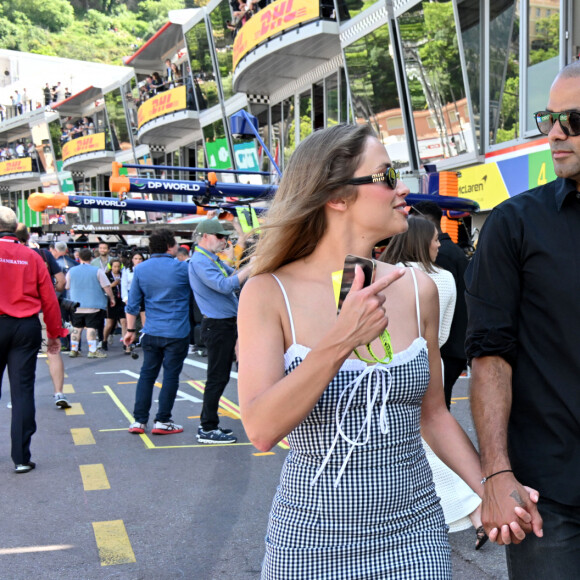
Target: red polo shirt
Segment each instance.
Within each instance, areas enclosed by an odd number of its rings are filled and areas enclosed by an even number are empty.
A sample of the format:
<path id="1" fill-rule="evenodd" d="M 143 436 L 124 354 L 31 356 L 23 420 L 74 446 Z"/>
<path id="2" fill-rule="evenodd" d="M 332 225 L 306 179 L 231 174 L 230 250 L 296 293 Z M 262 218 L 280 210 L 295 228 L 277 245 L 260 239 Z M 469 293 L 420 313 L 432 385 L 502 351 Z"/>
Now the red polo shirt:
<path id="1" fill-rule="evenodd" d="M 25 318 L 38 314 L 42 309 L 49 339 L 68 335 L 66 330 L 62 328 L 60 310 L 52 282 L 46 265 L 42 258 L 33 250 L 18 243 L 17 238 L 10 236 L 0 238 L 0 279 L 2 283 L 0 289 L 0 313 L 17 318 Z"/>

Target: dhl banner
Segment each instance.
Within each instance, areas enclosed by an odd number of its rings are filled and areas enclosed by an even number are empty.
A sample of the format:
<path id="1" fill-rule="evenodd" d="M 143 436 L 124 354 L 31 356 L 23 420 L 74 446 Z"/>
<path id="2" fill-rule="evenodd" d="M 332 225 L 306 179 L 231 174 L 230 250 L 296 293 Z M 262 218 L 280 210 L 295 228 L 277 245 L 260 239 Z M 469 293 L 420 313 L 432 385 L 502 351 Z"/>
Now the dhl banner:
<path id="1" fill-rule="evenodd" d="M 0 176 L 19 173 L 24 173 L 32 171 L 32 162 L 31 158 L 19 158 L 17 159 L 0 162 Z"/>
<path id="2" fill-rule="evenodd" d="M 98 133 L 90 135 L 70 140 L 62 146 L 62 155 L 63 161 L 75 156 L 96 151 L 101 151 L 105 149 L 105 133 Z"/>
<path id="3" fill-rule="evenodd" d="M 186 109 L 186 88 L 184 84 L 182 86 L 162 92 L 152 97 L 143 103 L 138 110 L 138 128 L 141 128 L 142 125 L 158 117 L 180 110 Z"/>
<path id="4" fill-rule="evenodd" d="M 236 36 L 233 48 L 233 68 L 235 69 L 241 58 L 256 46 L 271 37 L 287 29 L 309 20 L 318 18 L 320 13 L 320 3 L 309 0 L 277 0 L 258 12 L 247 22 L 241 27 Z"/>

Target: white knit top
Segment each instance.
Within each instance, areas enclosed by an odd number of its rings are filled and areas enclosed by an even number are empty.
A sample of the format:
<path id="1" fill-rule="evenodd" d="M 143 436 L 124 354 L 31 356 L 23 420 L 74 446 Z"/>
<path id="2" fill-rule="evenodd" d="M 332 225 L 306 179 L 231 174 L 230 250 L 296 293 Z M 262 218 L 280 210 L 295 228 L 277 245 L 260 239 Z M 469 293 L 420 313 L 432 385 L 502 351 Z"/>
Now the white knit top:
<path id="1" fill-rule="evenodd" d="M 419 269 L 428 275 L 435 283 L 437 287 L 439 295 L 440 316 L 439 317 L 439 347 L 441 347 L 448 339 L 456 302 L 457 296 L 457 292 L 455 282 L 452 274 L 448 271 L 433 265 L 435 271 L 430 273 L 425 270 L 421 263 L 411 262 L 408 265 Z"/>

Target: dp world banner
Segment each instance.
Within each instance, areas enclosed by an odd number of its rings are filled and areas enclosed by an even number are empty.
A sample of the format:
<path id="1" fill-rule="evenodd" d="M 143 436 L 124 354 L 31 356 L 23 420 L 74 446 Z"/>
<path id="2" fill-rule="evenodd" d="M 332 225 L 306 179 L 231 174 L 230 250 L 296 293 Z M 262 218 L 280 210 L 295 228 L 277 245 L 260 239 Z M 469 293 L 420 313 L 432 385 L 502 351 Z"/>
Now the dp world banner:
<path id="1" fill-rule="evenodd" d="M 273 36 L 306 21 L 319 18 L 320 12 L 320 2 L 311 0 L 277 0 L 264 8 L 263 8 L 241 27 L 236 36 L 233 48 L 233 68 L 235 69 L 241 58 L 256 46 Z"/>
<path id="2" fill-rule="evenodd" d="M 138 128 L 140 129 L 142 125 L 154 119 L 173 112 L 186 109 L 186 88 L 184 84 L 182 86 L 162 92 L 150 98 L 142 104 L 138 110 Z"/>
<path id="3" fill-rule="evenodd" d="M 98 133 L 89 135 L 71 140 L 64 144 L 62 150 L 62 155 L 63 161 L 75 156 L 97 151 L 101 151 L 105 149 L 105 133 Z"/>
<path id="4" fill-rule="evenodd" d="M 32 172 L 32 161 L 29 157 L 27 158 L 21 158 L 0 162 L 0 176 L 3 176 L 11 174 Z"/>

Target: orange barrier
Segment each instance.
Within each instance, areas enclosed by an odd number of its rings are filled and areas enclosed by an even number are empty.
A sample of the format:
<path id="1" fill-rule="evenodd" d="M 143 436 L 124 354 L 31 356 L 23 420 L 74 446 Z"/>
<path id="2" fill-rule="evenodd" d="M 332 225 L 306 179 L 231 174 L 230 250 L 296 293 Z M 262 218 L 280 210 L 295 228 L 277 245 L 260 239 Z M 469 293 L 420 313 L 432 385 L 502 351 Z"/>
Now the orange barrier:
<path id="1" fill-rule="evenodd" d="M 39 212 L 46 210 L 48 208 L 54 208 L 61 209 L 67 207 L 69 204 L 69 198 L 67 194 L 59 193 L 43 193 L 35 192 L 30 194 L 28 200 L 28 204 L 31 210 Z"/>

